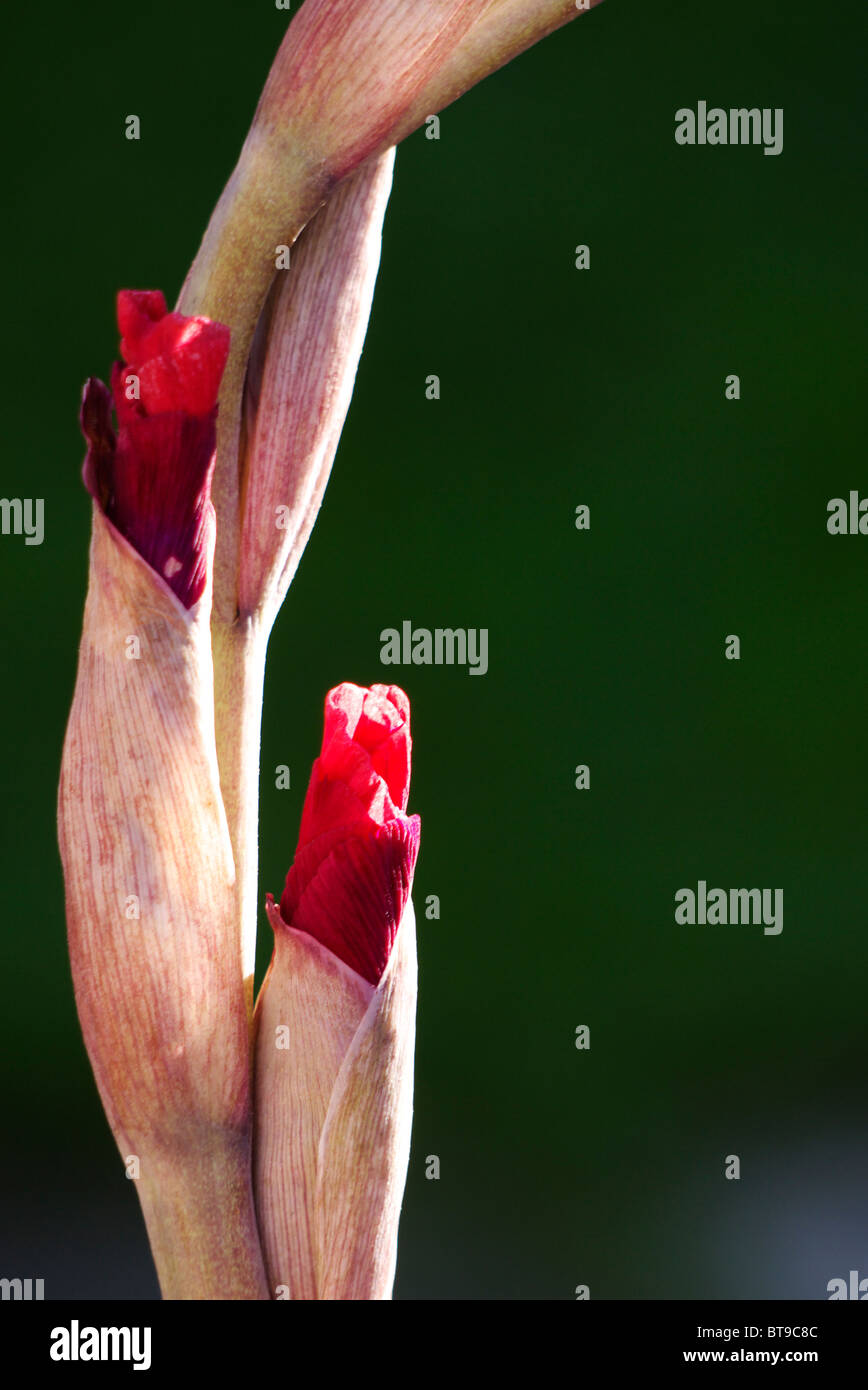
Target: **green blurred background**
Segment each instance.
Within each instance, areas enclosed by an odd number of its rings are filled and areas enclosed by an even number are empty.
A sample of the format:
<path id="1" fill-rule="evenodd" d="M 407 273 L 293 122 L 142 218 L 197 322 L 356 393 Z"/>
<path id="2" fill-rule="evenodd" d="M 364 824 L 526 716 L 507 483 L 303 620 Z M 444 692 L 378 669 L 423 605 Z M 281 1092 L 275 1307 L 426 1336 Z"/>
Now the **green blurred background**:
<path id="1" fill-rule="evenodd" d="M 775 0 L 717 6 L 608 0 L 446 110 L 438 143 L 417 132 L 399 151 L 376 298 L 354 398 L 320 519 L 272 638 L 263 731 L 261 888 L 279 893 L 290 862 L 326 690 L 340 680 L 401 682 L 412 699 L 415 747 L 411 805 L 424 824 L 414 898 L 440 895 L 441 920 L 419 920 L 420 994 L 414 1140 L 401 1235 L 398 1298 L 569 1299 L 586 1283 L 593 1298 L 824 1298 L 829 1279 L 868 1269 L 866 682 L 866 538 L 827 535 L 826 501 L 868 486 L 864 463 L 865 133 L 857 124 L 865 7 L 854 2 L 799 9 Z M 47 1298 L 158 1296 L 138 1206 L 103 1117 L 77 1026 L 66 953 L 54 796 L 85 593 L 90 504 L 80 481 L 79 389 L 87 374 L 107 375 L 116 347 L 113 300 L 119 286 L 178 288 L 239 148 L 287 17 L 266 0 L 90 4 L 16 10 L 3 94 L 6 160 L 3 496 L 45 497 L 45 544 L 3 535 L 3 1110 L 0 1276 L 44 1277 Z M 674 892 L 695 882 L 784 888 L 784 932 L 675 925 Z M 418 626 L 488 627 L 491 669 L 381 667 L 379 631 L 408 617 Z M 673 113 L 702 99 L 712 105 L 784 108 L 784 150 L 677 147 Z M 740 374 L 742 400 L 724 400 L 724 377 Z M 741 635 L 741 662 L 723 659 L 728 633 Z M 141 142 L 123 138 L 128 113 L 142 117 Z M 273 768 L 290 764 L 292 790 L 275 790 Z M 725 1155 L 741 1156 L 741 1181 L 724 1179 Z M 574 269 L 576 244 L 590 244 L 591 270 Z M 574 789 L 576 764 L 590 764 L 591 790 Z M 574 529 L 577 504 L 591 506 L 591 530 Z M 591 1051 L 575 1049 L 576 1025 L 591 1026 Z M 442 399 L 425 400 L 428 374 L 441 376 Z M 428 1154 L 441 1157 L 441 1180 L 425 1180 Z M 263 915 L 260 969 L 270 951 Z"/>

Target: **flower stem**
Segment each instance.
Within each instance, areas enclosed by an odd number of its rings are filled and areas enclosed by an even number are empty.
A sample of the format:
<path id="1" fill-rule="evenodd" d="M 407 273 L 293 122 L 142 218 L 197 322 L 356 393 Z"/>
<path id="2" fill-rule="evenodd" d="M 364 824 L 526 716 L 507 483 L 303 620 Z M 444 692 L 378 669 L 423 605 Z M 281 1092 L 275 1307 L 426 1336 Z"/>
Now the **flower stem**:
<path id="1" fill-rule="evenodd" d="M 235 863 L 236 878 L 235 889 L 243 972 L 248 1015 L 252 1017 L 258 895 L 258 838 L 259 758 L 267 631 L 255 618 L 240 617 L 232 624 L 226 624 L 215 614 L 212 620 L 212 644 L 214 671 L 216 745 L 222 792 Z"/>
<path id="2" fill-rule="evenodd" d="M 163 1300 L 264 1300 L 270 1297 L 261 1251 L 253 1203 L 248 1136 L 241 1134 L 231 1139 L 221 1134 L 209 1136 L 181 1155 L 170 1151 L 156 1159 L 143 1158 L 141 1175 L 137 1184 Z"/>

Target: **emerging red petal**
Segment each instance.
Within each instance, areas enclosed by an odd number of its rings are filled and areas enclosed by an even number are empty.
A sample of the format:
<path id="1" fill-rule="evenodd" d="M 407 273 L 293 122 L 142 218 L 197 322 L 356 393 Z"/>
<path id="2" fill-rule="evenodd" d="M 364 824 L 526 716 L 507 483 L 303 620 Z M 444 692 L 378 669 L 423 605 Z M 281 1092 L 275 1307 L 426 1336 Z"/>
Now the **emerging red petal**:
<path id="1" fill-rule="evenodd" d="M 93 378 L 87 383 L 82 409 L 82 428 L 89 445 L 84 471 L 85 483 L 112 523 L 166 581 L 185 605 L 191 607 L 204 591 L 215 522 L 210 493 L 216 437 L 217 396 L 229 348 L 229 329 L 220 323 L 168 312 L 160 291 L 121 291 L 116 302 L 124 363 L 116 363 L 112 375 L 112 394 L 119 425 L 117 440 L 111 428 L 111 399 L 104 385 Z"/>
<path id="2" fill-rule="evenodd" d="M 327 695 L 322 753 L 314 765 L 303 810 L 298 849 L 280 902 L 282 918 L 296 929 L 308 932 L 374 985 L 385 969 L 410 891 L 419 846 L 419 817 L 404 815 L 409 790 L 410 758 L 409 700 L 401 689 L 379 685 L 366 689 L 345 683 Z"/>
<path id="3" fill-rule="evenodd" d="M 398 687 L 377 685 L 368 690 L 345 682 L 326 696 L 322 753 L 314 766 L 302 816 L 299 841 L 300 846 L 336 824 L 370 819 L 381 825 L 406 809 L 409 790 L 410 763 L 409 700 Z"/>
<path id="4" fill-rule="evenodd" d="M 167 313 L 162 293 L 121 291 L 118 296 L 118 320 L 121 333 L 121 353 L 132 375 L 138 376 L 140 404 L 148 415 L 174 410 L 200 415 L 208 414 L 215 405 L 228 354 L 230 334 L 226 326 L 203 317 L 187 317 L 175 312 Z"/>
<path id="5" fill-rule="evenodd" d="M 131 361 L 134 354 L 133 346 L 152 323 L 158 321 L 168 313 L 164 294 L 160 291 L 125 291 L 118 292 L 116 303 L 118 326 L 121 336 L 121 353 L 127 361 Z"/>

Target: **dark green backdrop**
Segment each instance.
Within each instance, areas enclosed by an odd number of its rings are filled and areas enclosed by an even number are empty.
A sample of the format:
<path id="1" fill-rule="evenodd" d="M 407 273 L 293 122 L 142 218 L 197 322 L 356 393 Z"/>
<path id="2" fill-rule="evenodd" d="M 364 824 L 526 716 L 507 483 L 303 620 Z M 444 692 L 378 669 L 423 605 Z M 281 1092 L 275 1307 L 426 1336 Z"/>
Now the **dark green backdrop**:
<path id="1" fill-rule="evenodd" d="M 420 921 L 420 997 L 414 1142 L 401 1235 L 398 1298 L 571 1298 L 581 1282 L 598 1298 L 824 1298 L 829 1279 L 868 1269 L 866 690 L 867 537 L 829 537 L 826 501 L 868 486 L 863 444 L 865 257 L 860 3 L 795 8 L 778 0 L 709 5 L 608 0 L 446 110 L 438 143 L 417 132 L 399 151 L 374 310 L 351 410 L 319 522 L 272 639 L 263 733 L 261 890 L 279 891 L 292 856 L 308 768 L 319 746 L 323 693 L 338 681 L 398 680 L 411 695 L 416 750 L 411 804 L 424 826 L 415 897 L 441 896 L 441 921 Z M 85 593 L 90 504 L 81 484 L 77 405 L 84 376 L 107 373 L 117 346 L 112 303 L 119 286 L 178 288 L 239 147 L 287 17 L 266 0 L 162 0 L 125 7 L 90 3 L 15 10 L 5 83 L 3 496 L 45 497 L 45 544 L 3 535 L 3 1120 L 0 1276 L 45 1277 L 47 1297 L 154 1297 L 158 1293 L 138 1209 L 101 1112 L 78 1030 L 66 957 L 54 794 Z M 417 625 L 489 628 L 490 672 L 380 666 L 378 632 L 408 617 Z M 784 931 L 676 926 L 673 893 L 702 877 L 711 884 L 784 888 Z M 712 105 L 784 108 L 784 150 L 677 147 L 673 113 L 702 99 Z M 292 766 L 292 791 L 273 789 L 277 763 Z M 142 141 L 124 140 L 126 114 L 141 115 Z M 726 374 L 741 375 L 741 401 L 724 400 Z M 741 635 L 741 661 L 723 659 L 728 633 Z M 590 244 L 591 270 L 574 269 L 576 244 Z M 576 764 L 590 764 L 591 790 L 574 789 Z M 591 531 L 574 529 L 577 504 L 591 506 Z M 591 1051 L 575 1050 L 576 1025 L 591 1026 Z M 726 1155 L 741 1156 L 741 1180 L 724 1179 Z M 440 1182 L 424 1179 L 427 1154 L 441 1157 Z M 441 376 L 442 399 L 425 400 L 428 374 Z"/>

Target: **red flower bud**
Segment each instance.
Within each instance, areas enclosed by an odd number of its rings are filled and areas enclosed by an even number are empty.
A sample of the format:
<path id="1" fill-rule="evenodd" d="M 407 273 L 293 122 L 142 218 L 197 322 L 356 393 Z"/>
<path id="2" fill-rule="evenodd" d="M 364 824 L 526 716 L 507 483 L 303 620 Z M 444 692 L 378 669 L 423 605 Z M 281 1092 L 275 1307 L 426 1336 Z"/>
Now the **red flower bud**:
<path id="1" fill-rule="evenodd" d="M 116 364 L 112 382 L 119 429 L 111 427 L 112 397 L 101 381 L 88 382 L 81 419 L 89 445 L 84 478 L 94 498 L 88 589 L 75 692 L 64 748 L 58 811 L 72 974 L 82 1031 L 108 1120 L 125 1163 L 130 1160 L 165 1298 L 261 1298 L 267 1290 L 251 1185 L 252 1101 L 248 1010 L 251 981 L 236 894 L 236 870 L 217 763 L 210 622 L 214 513 L 209 497 L 217 391 L 229 344 L 223 326 L 168 313 L 161 293 L 122 294 L 117 304 L 126 366 Z"/>
<path id="2" fill-rule="evenodd" d="M 399 688 L 376 685 L 369 690 L 345 683 L 327 696 L 322 754 L 314 765 L 303 813 L 298 852 L 278 911 L 270 896 L 266 908 L 275 933 L 275 951 L 256 1006 L 254 1188 L 266 1270 L 274 1296 L 296 1299 L 389 1299 L 394 1277 L 399 1217 L 411 1138 L 417 964 L 415 922 L 410 892 L 419 839 L 419 818 L 405 816 L 410 768 L 409 700 Z"/>
<path id="3" fill-rule="evenodd" d="M 419 846 L 419 816 L 405 816 L 409 791 L 410 761 L 409 700 L 398 687 L 377 685 L 368 690 L 346 683 L 328 693 L 322 751 L 313 768 L 303 811 L 298 847 L 280 904 L 282 919 L 297 930 L 307 932 L 374 986 L 378 983 L 386 967 L 410 891 Z"/>
<path id="4" fill-rule="evenodd" d="M 80 422 L 89 446 L 84 467 L 85 484 L 108 518 L 189 609 L 205 590 L 215 522 L 210 496 L 216 438 L 217 396 L 229 349 L 229 328 L 208 319 L 169 313 L 160 291 L 121 291 L 116 301 L 123 362 L 114 363 L 111 382 L 118 428 L 116 437 L 111 424 L 111 397 L 103 383 L 92 377 L 85 386 Z"/>

